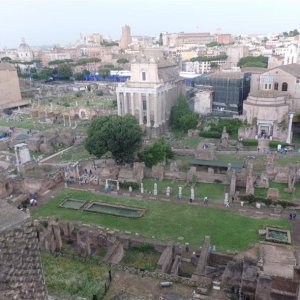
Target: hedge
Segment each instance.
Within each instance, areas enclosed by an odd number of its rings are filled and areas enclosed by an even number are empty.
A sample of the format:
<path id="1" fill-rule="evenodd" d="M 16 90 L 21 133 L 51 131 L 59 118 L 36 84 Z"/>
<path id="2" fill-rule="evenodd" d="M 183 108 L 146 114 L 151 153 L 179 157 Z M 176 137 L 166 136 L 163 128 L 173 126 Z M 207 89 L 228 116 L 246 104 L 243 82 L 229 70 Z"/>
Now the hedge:
<path id="1" fill-rule="evenodd" d="M 222 134 L 218 132 L 210 131 L 206 132 L 200 132 L 200 134 L 199 135 L 203 137 L 210 138 L 217 138 L 217 139 L 221 138 L 221 136 Z"/>
<path id="2" fill-rule="evenodd" d="M 245 139 L 247 140 L 243 140 L 242 143 L 244 146 L 258 146 L 258 141 L 254 139 Z"/>
<path id="3" fill-rule="evenodd" d="M 240 198 L 241 200 L 250 203 L 248 204 L 253 204 L 257 202 L 261 202 L 268 206 L 273 205 L 280 205 L 284 208 L 288 207 L 292 207 L 297 206 L 297 205 L 291 202 L 286 201 L 282 200 L 273 200 L 265 198 L 259 197 L 257 197 L 253 195 L 241 195 Z"/>
<path id="4" fill-rule="evenodd" d="M 282 147 L 283 148 L 289 145 L 290 144 L 286 144 L 288 143 L 272 140 L 274 141 L 270 141 L 269 143 L 269 147 L 272 148 L 276 148 L 276 150 L 279 143 Z"/>

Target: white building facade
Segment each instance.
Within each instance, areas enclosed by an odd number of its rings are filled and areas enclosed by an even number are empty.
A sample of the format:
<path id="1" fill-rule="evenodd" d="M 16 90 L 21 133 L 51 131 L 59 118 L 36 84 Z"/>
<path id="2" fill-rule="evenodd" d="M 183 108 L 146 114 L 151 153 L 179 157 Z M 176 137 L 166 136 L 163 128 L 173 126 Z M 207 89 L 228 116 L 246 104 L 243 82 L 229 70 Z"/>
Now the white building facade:
<path id="1" fill-rule="evenodd" d="M 183 82 L 179 75 L 179 69 L 176 65 L 169 63 L 143 62 L 141 63 L 133 63 L 131 66 L 131 79 L 124 83 L 120 83 L 116 89 L 118 109 L 118 115 L 122 116 L 126 114 L 130 114 L 134 116 L 138 119 L 140 125 L 144 127 L 150 132 L 152 128 L 157 132 L 158 128 L 162 128 L 168 122 L 172 106 L 176 104 L 178 98 L 182 92 Z"/>

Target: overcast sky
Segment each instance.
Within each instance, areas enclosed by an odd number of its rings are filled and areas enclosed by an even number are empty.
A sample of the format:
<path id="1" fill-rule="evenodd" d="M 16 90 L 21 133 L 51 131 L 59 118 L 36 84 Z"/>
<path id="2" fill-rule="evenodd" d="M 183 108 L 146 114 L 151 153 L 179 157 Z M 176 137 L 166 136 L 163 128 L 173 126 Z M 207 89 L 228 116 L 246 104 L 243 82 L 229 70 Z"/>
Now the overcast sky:
<path id="1" fill-rule="evenodd" d="M 191 32 L 202 31 L 215 33 L 217 28 L 221 28 L 223 33 L 241 34 L 246 33 L 265 33 L 286 31 L 300 27 L 300 0 L 146 0 L 18 0 L 0 0 L 0 48 L 6 47 L 18 47 L 22 36 L 29 45 L 47 45 L 75 43 L 81 33 L 87 33 L 98 32 L 104 36 L 119 40 L 121 33 L 121 27 L 125 24 L 130 25 L 132 35 L 148 35 L 157 36 L 162 31 L 173 32 Z"/>

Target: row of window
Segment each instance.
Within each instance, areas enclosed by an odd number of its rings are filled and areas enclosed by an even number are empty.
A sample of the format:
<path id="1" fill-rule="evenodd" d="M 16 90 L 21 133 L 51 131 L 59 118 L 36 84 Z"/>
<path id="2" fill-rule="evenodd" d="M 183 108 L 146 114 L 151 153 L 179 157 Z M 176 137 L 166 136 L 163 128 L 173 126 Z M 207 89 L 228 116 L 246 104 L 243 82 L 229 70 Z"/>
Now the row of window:
<path id="1" fill-rule="evenodd" d="M 284 82 L 283 82 L 281 86 L 281 91 L 288 91 L 288 83 Z M 272 84 L 265 84 L 264 87 L 265 90 L 271 90 L 272 86 Z M 274 90 L 278 90 L 277 91 L 279 90 L 279 85 L 276 81 L 274 84 Z"/>

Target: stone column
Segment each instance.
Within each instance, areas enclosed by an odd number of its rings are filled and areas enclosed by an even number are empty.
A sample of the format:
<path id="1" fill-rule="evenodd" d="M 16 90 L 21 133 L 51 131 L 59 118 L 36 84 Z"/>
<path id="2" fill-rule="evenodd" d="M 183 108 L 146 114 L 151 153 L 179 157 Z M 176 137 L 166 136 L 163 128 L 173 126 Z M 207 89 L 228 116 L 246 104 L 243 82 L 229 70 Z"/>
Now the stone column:
<path id="1" fill-rule="evenodd" d="M 162 93 L 161 91 L 158 95 L 158 103 L 157 107 L 158 119 L 158 124 L 160 125 L 162 124 L 161 120 L 162 122 L 162 113 L 161 109 L 162 99 Z"/>
<path id="2" fill-rule="evenodd" d="M 121 116 L 122 114 L 122 110 L 120 96 L 119 92 L 117 92 L 117 101 L 118 115 Z"/>
<path id="3" fill-rule="evenodd" d="M 156 94 L 158 93 L 154 94 L 154 126 L 152 127 L 156 128 L 159 127 L 158 122 L 158 104 L 157 106 L 158 102 L 157 104 L 158 100 L 158 94 Z"/>
<path id="4" fill-rule="evenodd" d="M 147 112 L 147 125 L 145 126 L 150 127 L 151 127 L 150 112 L 150 107 L 151 109 L 150 104 L 150 100 L 149 96 L 150 96 L 147 92 L 146 96 L 146 100 Z"/>
<path id="5" fill-rule="evenodd" d="M 128 112 L 128 108 L 127 93 L 125 92 L 123 92 L 123 97 L 124 109 L 124 113 L 127 114 Z"/>
<path id="6" fill-rule="evenodd" d="M 139 125 L 143 125 L 143 105 L 142 98 L 142 94 L 140 94 L 142 93 L 138 94 L 139 108 Z"/>
<path id="7" fill-rule="evenodd" d="M 292 139 L 292 122 L 294 113 L 291 112 L 287 115 L 289 115 L 288 133 L 286 141 L 286 143 L 290 144 Z"/>
<path id="8" fill-rule="evenodd" d="M 135 115 L 135 111 L 134 98 L 134 93 L 132 92 L 130 93 L 131 107 L 131 113 L 133 117 Z"/>

